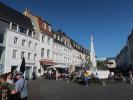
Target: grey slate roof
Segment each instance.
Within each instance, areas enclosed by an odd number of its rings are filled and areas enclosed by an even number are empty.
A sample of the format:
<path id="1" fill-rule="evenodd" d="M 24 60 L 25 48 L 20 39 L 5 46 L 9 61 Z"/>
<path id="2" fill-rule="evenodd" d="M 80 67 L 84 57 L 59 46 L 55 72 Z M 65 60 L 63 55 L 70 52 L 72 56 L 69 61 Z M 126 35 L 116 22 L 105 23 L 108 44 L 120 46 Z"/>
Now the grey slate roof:
<path id="1" fill-rule="evenodd" d="M 33 29 L 32 23 L 31 22 L 29 18 L 25 16 L 21 13 L 10 7 L 0 2 L 0 18 L 6 19 L 15 23 L 24 27 L 31 29 Z"/>

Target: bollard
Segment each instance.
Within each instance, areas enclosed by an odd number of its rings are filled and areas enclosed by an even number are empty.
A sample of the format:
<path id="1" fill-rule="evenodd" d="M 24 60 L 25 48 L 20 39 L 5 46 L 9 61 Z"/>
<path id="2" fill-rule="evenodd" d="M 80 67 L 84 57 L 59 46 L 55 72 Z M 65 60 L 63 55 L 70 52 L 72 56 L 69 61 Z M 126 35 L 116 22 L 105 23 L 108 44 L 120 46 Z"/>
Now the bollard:
<path id="1" fill-rule="evenodd" d="M 105 80 L 102 80 L 102 86 L 106 86 L 106 84 Z"/>

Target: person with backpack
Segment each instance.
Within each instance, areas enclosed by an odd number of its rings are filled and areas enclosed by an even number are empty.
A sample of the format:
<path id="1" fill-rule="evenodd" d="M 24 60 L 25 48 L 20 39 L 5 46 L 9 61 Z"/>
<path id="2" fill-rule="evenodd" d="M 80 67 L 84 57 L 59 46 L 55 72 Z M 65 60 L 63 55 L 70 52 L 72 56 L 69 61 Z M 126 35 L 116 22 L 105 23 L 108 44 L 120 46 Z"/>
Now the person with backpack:
<path id="1" fill-rule="evenodd" d="M 27 100 L 28 96 L 28 92 L 27 81 L 24 79 L 23 74 L 22 72 L 17 72 L 16 74 L 16 78 L 17 80 L 15 84 L 15 86 L 17 94 L 16 97 L 17 95 L 17 100 Z"/>

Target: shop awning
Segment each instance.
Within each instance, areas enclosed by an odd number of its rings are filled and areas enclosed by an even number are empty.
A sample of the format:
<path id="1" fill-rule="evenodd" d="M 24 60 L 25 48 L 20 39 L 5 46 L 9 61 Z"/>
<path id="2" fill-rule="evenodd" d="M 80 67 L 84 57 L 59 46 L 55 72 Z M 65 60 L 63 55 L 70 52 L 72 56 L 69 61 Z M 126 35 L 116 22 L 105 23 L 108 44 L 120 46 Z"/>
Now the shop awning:
<path id="1" fill-rule="evenodd" d="M 44 65 L 53 66 L 57 64 L 51 60 L 41 60 L 40 63 L 42 65 Z"/>
<path id="2" fill-rule="evenodd" d="M 68 68 L 69 66 L 58 64 L 59 65 L 49 66 L 52 68 Z"/>

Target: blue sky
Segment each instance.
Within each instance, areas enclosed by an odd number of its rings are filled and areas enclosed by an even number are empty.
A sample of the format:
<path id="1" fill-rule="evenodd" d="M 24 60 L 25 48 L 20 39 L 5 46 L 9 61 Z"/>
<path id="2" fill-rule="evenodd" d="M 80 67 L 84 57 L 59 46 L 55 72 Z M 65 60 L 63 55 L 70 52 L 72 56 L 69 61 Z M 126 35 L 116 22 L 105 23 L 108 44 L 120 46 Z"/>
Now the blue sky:
<path id="1" fill-rule="evenodd" d="M 90 44 L 90 34 L 92 33 L 94 37 L 94 43 L 96 55 L 98 57 L 114 57 L 123 47 L 126 44 L 128 35 L 129 35 L 133 27 L 133 0 L 0 0 L 2 2 L 10 6 L 11 7 L 16 9 L 21 12 L 26 8 L 30 9 L 31 11 L 37 15 L 41 16 L 45 19 L 50 23 L 52 24 L 54 29 L 61 29 L 65 32 L 72 38 L 80 44 L 87 48 L 89 48 Z"/>

